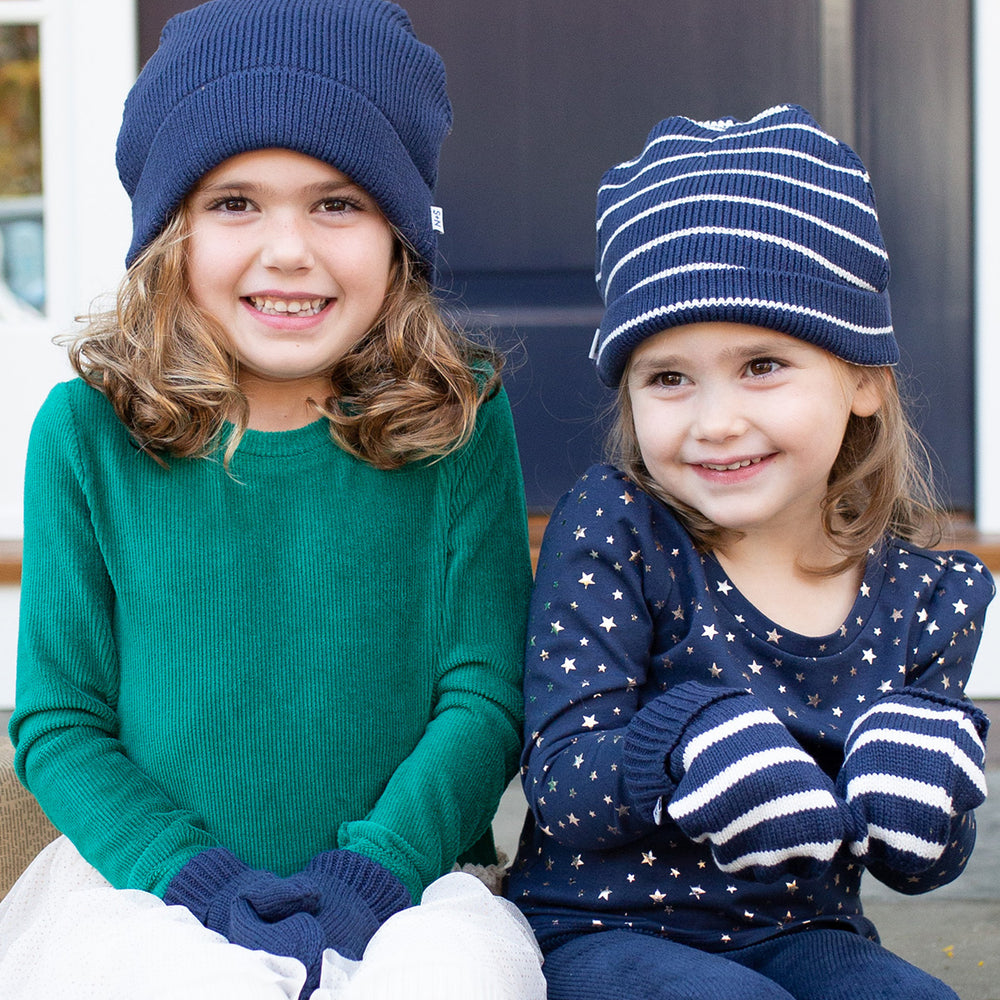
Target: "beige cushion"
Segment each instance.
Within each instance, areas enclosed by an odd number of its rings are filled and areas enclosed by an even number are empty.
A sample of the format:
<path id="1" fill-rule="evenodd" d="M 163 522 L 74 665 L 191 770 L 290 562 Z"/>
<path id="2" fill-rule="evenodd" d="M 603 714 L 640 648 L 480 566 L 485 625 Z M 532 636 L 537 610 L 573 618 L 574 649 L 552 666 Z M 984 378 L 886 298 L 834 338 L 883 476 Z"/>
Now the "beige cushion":
<path id="1" fill-rule="evenodd" d="M 34 798 L 18 780 L 13 765 L 14 749 L 6 739 L 0 739 L 0 898 L 4 895 L 39 851 L 58 836 L 58 831 L 47 819 Z"/>

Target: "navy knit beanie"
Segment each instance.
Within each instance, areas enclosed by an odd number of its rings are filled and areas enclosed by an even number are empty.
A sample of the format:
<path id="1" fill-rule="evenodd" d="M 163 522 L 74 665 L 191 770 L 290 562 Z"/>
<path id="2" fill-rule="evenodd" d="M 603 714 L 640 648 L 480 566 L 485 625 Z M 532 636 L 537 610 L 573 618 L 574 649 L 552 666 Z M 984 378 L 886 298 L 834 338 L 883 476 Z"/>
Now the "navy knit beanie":
<path id="1" fill-rule="evenodd" d="M 808 341 L 847 361 L 868 366 L 896 364 L 899 356 L 892 326 L 888 291 L 889 265 L 878 222 L 872 188 L 865 167 L 852 149 L 824 133 L 805 109 L 787 105 L 766 110 L 749 121 L 696 122 L 682 117 L 667 118 L 651 131 L 640 156 L 606 172 L 597 196 L 597 281 L 606 309 L 591 351 L 603 383 L 618 386 L 632 349 L 648 336 L 670 327 L 700 321 L 728 321 L 767 327 Z"/>
<path id="2" fill-rule="evenodd" d="M 132 200 L 133 238 L 125 261 L 128 265 L 158 235 L 185 196 L 204 174 L 236 153 L 274 147 L 301 152 L 334 166 L 364 188 L 416 251 L 429 274 L 433 274 L 439 221 L 432 219 L 432 193 L 436 180 L 440 147 L 451 126 L 451 107 L 446 93 L 444 67 L 436 51 L 418 41 L 405 11 L 387 0 L 214 0 L 172 17 L 163 30 L 158 49 L 145 66 L 126 100 L 117 149 L 118 175 Z"/>

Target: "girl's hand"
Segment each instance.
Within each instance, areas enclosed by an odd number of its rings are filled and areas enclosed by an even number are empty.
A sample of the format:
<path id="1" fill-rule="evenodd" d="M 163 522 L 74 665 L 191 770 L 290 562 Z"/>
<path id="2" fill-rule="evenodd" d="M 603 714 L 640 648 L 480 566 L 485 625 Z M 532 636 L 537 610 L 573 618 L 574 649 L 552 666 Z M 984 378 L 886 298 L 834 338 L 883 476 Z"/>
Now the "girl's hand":
<path id="1" fill-rule="evenodd" d="M 949 842 L 953 819 L 977 807 L 986 797 L 984 740 L 989 724 L 985 714 L 968 703 L 940 697 L 920 689 L 910 688 L 881 698 L 854 723 L 845 745 L 845 760 L 836 784 L 852 810 L 859 832 L 849 842 L 851 852 L 866 864 L 879 864 L 899 873 L 917 874 L 927 871 L 941 858 Z"/>
<path id="2" fill-rule="evenodd" d="M 230 928 L 233 936 L 228 938 L 231 942 L 253 950 L 261 950 L 271 954 L 296 958 L 305 966 L 307 975 L 300 993 L 300 998 L 307 998 L 318 988 L 321 976 L 323 951 L 325 947 L 323 930 L 316 916 L 300 911 L 274 921 L 263 919 L 245 898 L 237 898 L 232 905 Z"/>
<path id="3" fill-rule="evenodd" d="M 318 888 L 319 904 L 315 916 L 323 931 L 325 947 L 332 948 L 346 958 L 359 960 L 374 933 L 389 916 L 411 905 L 410 895 L 398 878 L 380 865 L 361 854 L 348 850 L 335 850 L 320 853 L 312 859 L 302 873 Z"/>
<path id="4" fill-rule="evenodd" d="M 268 871 L 252 869 L 225 848 L 214 848 L 199 853 L 180 869 L 169 884 L 163 900 L 167 905 L 185 905 L 206 927 L 221 934 L 233 944 L 299 959 L 307 968 L 306 987 L 318 985 L 324 942 L 323 930 L 315 915 L 320 909 L 320 893 L 314 880 L 302 873 L 283 879 Z"/>
<path id="5" fill-rule="evenodd" d="M 835 793 L 833 783 L 766 706 L 743 691 L 711 689 L 692 683 L 679 686 L 703 691 L 710 700 L 692 713 L 667 761 L 668 772 L 678 784 L 666 810 L 688 837 L 698 842 L 708 841 L 715 862 L 722 871 L 765 883 L 790 874 L 808 879 L 821 876 L 842 844 L 850 817 L 847 808 Z"/>

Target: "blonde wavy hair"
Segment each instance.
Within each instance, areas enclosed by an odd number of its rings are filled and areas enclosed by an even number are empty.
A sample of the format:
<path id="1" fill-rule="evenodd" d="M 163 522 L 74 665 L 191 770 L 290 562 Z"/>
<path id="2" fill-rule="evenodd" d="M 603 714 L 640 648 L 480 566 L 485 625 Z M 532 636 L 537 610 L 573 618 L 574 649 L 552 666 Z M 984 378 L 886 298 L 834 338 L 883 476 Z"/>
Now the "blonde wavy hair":
<path id="1" fill-rule="evenodd" d="M 163 463 L 163 456 L 204 457 L 217 452 L 224 436 L 224 460 L 228 463 L 248 425 L 249 406 L 239 384 L 239 364 L 229 348 L 225 329 L 191 302 L 186 275 L 188 217 L 184 206 L 130 267 L 118 289 L 115 307 L 88 317 L 86 330 L 68 342 L 69 358 L 78 375 L 105 395 L 140 447 Z M 440 458 L 464 444 L 472 434 L 479 405 L 497 391 L 502 359 L 492 348 L 473 342 L 445 321 L 426 277 L 414 264 L 412 253 L 398 234 L 389 289 L 376 322 L 355 347 L 331 369 L 329 397 L 312 401 L 318 413 L 328 418 L 332 439 L 347 451 L 380 469 L 392 469 L 417 460 Z"/>
<path id="2" fill-rule="evenodd" d="M 877 382 L 881 401 L 878 410 L 871 416 L 850 415 L 841 448 L 832 468 L 822 506 L 822 524 L 825 535 L 842 558 L 831 566 L 820 568 L 802 567 L 817 575 L 835 575 L 863 562 L 870 550 L 879 551 L 887 534 L 930 547 L 940 542 L 945 518 L 936 496 L 929 454 L 906 415 L 894 369 L 889 367 L 865 368 L 841 362 L 849 369 Z M 709 551 L 739 537 L 739 533 L 719 527 L 695 510 L 675 499 L 651 477 L 643 461 L 635 431 L 626 367 L 619 389 L 608 439 L 609 458 L 634 480 L 639 487 L 667 504 L 681 520 L 699 550 Z"/>

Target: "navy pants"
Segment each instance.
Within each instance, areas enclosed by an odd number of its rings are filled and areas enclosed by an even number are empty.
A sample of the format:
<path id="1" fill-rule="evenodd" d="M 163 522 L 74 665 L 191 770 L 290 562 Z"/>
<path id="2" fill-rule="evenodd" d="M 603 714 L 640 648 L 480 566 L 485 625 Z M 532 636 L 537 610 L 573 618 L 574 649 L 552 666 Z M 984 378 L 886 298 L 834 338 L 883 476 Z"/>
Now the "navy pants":
<path id="1" fill-rule="evenodd" d="M 889 951 L 850 931 L 815 929 L 788 934 L 720 955 L 635 932 L 620 930 L 584 934 L 548 953 L 544 967 L 548 988 L 548 1000 L 958 1000 L 957 994 L 941 981 L 916 968 Z"/>

